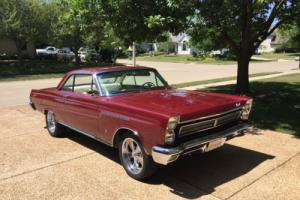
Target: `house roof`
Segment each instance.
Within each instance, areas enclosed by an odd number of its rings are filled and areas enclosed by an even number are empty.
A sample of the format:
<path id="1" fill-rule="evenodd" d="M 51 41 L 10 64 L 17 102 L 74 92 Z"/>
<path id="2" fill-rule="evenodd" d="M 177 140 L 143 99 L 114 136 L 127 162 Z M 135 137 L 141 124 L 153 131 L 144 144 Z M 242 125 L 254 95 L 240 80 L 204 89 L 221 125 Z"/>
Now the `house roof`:
<path id="1" fill-rule="evenodd" d="M 179 43 L 185 40 L 185 41 L 189 41 L 190 37 L 185 33 L 179 33 L 181 34 L 175 35 L 170 34 L 170 38 L 172 42 L 176 42 Z"/>

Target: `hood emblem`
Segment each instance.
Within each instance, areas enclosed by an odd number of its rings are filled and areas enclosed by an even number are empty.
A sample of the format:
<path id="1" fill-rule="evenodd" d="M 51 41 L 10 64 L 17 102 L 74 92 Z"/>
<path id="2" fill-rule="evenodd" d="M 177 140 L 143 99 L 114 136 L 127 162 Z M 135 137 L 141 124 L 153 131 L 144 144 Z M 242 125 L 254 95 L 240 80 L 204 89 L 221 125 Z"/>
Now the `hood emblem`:
<path id="1" fill-rule="evenodd" d="M 242 104 L 239 102 L 234 104 L 236 105 L 234 106 L 238 107 Z"/>

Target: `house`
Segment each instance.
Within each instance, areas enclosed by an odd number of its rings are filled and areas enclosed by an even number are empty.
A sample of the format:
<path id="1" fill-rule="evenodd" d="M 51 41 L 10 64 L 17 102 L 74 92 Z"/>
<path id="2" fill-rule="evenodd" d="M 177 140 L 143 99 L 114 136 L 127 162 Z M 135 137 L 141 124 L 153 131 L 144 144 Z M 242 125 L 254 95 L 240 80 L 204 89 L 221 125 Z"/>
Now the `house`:
<path id="1" fill-rule="evenodd" d="M 178 54 L 179 55 L 190 55 L 194 53 L 192 52 L 197 52 L 197 49 L 189 44 L 190 38 L 186 33 L 181 33 L 175 36 L 174 35 L 170 35 L 170 39 L 173 44 L 174 42 L 174 52 Z"/>
<path id="2" fill-rule="evenodd" d="M 269 36 L 262 42 L 258 48 L 257 47 L 256 53 L 267 53 L 274 52 L 275 50 L 272 45 L 272 41 L 273 42 L 275 37 L 276 37 L 275 35 L 271 35 Z"/>
<path id="3" fill-rule="evenodd" d="M 5 54 L 5 57 L 9 58 L 16 57 L 17 53 L 17 48 L 15 43 L 13 40 L 5 38 L 0 38 L 0 54 Z M 35 48 L 33 44 L 32 43 L 28 43 L 24 45 L 21 51 L 22 56 L 32 58 L 35 56 Z"/>
<path id="4" fill-rule="evenodd" d="M 190 36 L 185 33 L 181 33 L 177 35 L 174 35 L 170 34 L 169 37 L 169 43 L 167 48 L 163 51 L 167 51 L 169 53 L 174 53 L 180 55 L 191 55 L 200 51 L 195 47 L 191 45 L 190 44 Z M 274 52 L 277 47 L 281 44 L 282 39 L 280 34 L 276 31 L 275 32 L 265 39 L 261 44 L 256 51 L 256 53 L 261 53 Z M 159 43 L 143 43 L 139 46 L 146 52 L 153 51 L 155 52 L 158 51 L 159 45 Z M 229 50 L 227 49 L 223 49 L 221 50 L 212 51 L 211 50 L 210 55 L 217 55 L 222 54 L 227 51 Z"/>
<path id="5" fill-rule="evenodd" d="M 256 53 L 265 53 L 274 52 L 276 48 L 280 47 L 282 43 L 283 43 L 288 39 L 282 35 L 278 30 L 276 30 L 262 42 L 256 51 Z"/>

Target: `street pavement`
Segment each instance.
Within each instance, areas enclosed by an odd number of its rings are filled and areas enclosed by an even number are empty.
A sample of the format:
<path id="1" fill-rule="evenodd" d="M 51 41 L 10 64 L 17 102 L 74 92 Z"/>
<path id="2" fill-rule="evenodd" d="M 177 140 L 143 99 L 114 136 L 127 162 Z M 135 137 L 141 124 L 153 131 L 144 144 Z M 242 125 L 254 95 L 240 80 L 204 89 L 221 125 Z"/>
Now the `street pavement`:
<path id="1" fill-rule="evenodd" d="M 170 84 L 174 84 L 178 83 L 196 81 L 213 79 L 218 78 L 231 77 L 236 75 L 237 68 L 236 65 L 222 65 L 200 64 L 169 63 L 163 62 L 146 62 L 138 61 L 137 64 L 140 65 L 153 67 L 157 69 Z M 60 79 L 54 78 L 55 79 L 33 80 L 24 81 L 6 82 L 0 82 L 0 107 L 7 106 L 21 105 L 29 102 L 29 94 L 32 89 L 37 89 L 49 87 L 55 87 L 59 83 Z M 294 61 L 284 61 L 280 62 L 270 62 L 250 63 L 250 74 L 266 72 L 285 72 L 292 71 L 298 68 L 298 62 Z M 132 61 L 124 60 L 118 60 L 119 63 L 130 64 Z"/>
<path id="2" fill-rule="evenodd" d="M 237 72 L 237 65 L 235 64 L 222 65 L 218 64 L 206 64 L 184 63 L 179 63 L 157 62 L 141 61 L 137 61 L 137 65 L 144 66 L 153 67 L 157 69 L 169 83 L 173 84 L 187 82 L 206 80 L 228 77 L 236 76 Z M 250 62 L 249 73 L 252 74 L 260 73 L 279 72 L 285 72 L 296 69 L 299 69 L 299 61 L 286 61 L 262 62 Z M 132 64 L 132 60 L 123 59 L 119 59 L 118 62 L 119 63 L 130 65 Z"/>
<path id="3" fill-rule="evenodd" d="M 267 131 L 261 131 L 250 133 L 245 136 L 231 140 L 221 148 L 206 154 L 196 154 L 182 159 L 168 166 L 162 167 L 149 181 L 141 182 L 134 180 L 127 175 L 120 164 L 116 150 L 77 133 L 73 132 L 67 132 L 66 137 L 58 138 L 50 137 L 44 127 L 44 117 L 41 113 L 35 112 L 27 105 L 0 108 L 0 199 L 104 199 L 205 199 L 209 200 L 228 199 L 266 199 L 291 200 L 300 199 L 300 140 L 290 135 Z"/>

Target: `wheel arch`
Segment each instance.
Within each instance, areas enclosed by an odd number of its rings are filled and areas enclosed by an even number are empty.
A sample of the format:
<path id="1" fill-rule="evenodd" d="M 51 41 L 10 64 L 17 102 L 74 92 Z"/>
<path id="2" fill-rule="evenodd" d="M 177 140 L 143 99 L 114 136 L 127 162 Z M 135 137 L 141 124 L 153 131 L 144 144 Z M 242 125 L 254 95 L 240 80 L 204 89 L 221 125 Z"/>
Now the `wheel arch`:
<path id="1" fill-rule="evenodd" d="M 137 137 L 140 141 L 141 143 L 141 139 L 139 133 L 135 130 L 131 129 L 133 128 L 123 127 L 119 127 L 121 128 L 118 128 L 113 136 L 112 143 L 113 147 L 117 147 L 118 145 L 118 143 L 122 137 L 123 136 L 127 134 L 133 135 Z"/>

